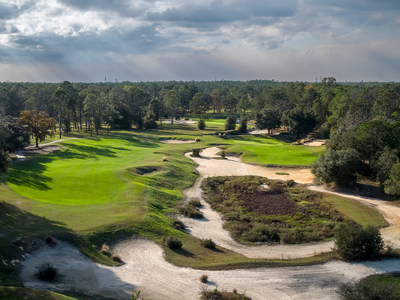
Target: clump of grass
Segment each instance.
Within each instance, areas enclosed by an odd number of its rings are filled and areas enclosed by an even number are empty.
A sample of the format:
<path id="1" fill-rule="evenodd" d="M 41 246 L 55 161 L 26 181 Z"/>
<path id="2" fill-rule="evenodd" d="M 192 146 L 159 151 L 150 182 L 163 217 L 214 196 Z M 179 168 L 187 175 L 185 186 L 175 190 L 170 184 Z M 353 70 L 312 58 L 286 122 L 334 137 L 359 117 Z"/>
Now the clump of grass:
<path id="1" fill-rule="evenodd" d="M 164 243 L 168 248 L 173 249 L 181 249 L 182 247 L 182 243 L 178 238 L 171 236 L 166 236 L 168 237 L 164 238 Z"/>
<path id="2" fill-rule="evenodd" d="M 53 266 L 49 263 L 45 263 L 40 266 L 37 275 L 36 273 L 37 276 L 40 280 L 52 282 L 55 281 L 58 274 L 58 269 Z"/>
<path id="3" fill-rule="evenodd" d="M 167 157 L 164 157 L 163 156 L 162 161 L 166 162 L 164 161 L 167 161 Z"/>
<path id="4" fill-rule="evenodd" d="M 200 281 L 203 283 L 207 283 L 208 281 L 208 275 L 206 274 L 202 274 L 200 277 Z"/>
<path id="5" fill-rule="evenodd" d="M 200 138 L 195 138 L 195 142 L 200 142 Z"/>
<path id="6" fill-rule="evenodd" d="M 198 148 L 192 148 L 192 156 L 196 157 L 200 157 L 200 152 L 201 154 L 202 149 Z"/>
<path id="7" fill-rule="evenodd" d="M 289 173 L 285 172 L 277 172 L 274 174 L 279 175 L 291 175 Z"/>
<path id="8" fill-rule="evenodd" d="M 246 296 L 244 293 L 238 293 L 236 289 L 235 289 L 231 292 L 223 291 L 219 291 L 217 288 L 211 291 L 207 290 L 202 291 L 200 299 L 205 300 L 251 300 L 251 298 Z"/>
<path id="9" fill-rule="evenodd" d="M 209 249 L 214 250 L 216 249 L 216 245 L 214 241 L 211 239 L 206 239 L 202 241 L 201 244 L 204 248 L 208 248 Z"/>
<path id="10" fill-rule="evenodd" d="M 203 214 L 200 212 L 199 207 L 201 207 L 201 203 L 200 200 L 190 200 L 186 205 L 180 208 L 180 212 L 184 215 L 188 217 L 193 218 L 199 219 L 204 218 Z"/>
<path id="11" fill-rule="evenodd" d="M 55 239 L 53 239 L 55 238 L 51 236 L 47 236 L 45 239 L 45 243 L 50 246 L 53 247 L 57 245 L 57 243 Z"/>
<path id="12" fill-rule="evenodd" d="M 183 222 L 179 220 L 172 220 L 172 227 L 179 230 L 184 230 L 186 228 Z"/>
<path id="13" fill-rule="evenodd" d="M 120 256 L 115 254 L 114 253 L 111 257 L 112 260 L 116 262 L 122 263 L 123 262 Z"/>
<path id="14" fill-rule="evenodd" d="M 190 200 L 188 203 L 188 205 L 199 208 L 202 206 L 200 200 L 196 199 L 192 199 L 194 200 Z"/>

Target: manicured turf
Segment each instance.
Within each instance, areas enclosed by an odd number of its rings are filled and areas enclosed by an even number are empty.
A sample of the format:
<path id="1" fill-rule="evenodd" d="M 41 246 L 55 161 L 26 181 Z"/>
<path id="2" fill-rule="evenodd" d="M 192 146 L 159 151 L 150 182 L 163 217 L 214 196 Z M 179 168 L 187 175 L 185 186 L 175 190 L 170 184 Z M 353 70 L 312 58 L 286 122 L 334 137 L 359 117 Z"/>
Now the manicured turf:
<path id="1" fill-rule="evenodd" d="M 329 202 L 339 211 L 362 226 L 366 226 L 370 225 L 378 228 L 387 226 L 388 224 L 384 218 L 379 212 L 374 209 L 360 203 L 354 200 L 349 199 L 333 195 L 327 194 L 323 194 L 325 200 Z"/>
<path id="2" fill-rule="evenodd" d="M 232 145 L 227 147 L 226 152 L 242 153 L 242 160 L 249 163 L 254 163 L 262 165 L 293 166 L 310 166 L 325 150 L 325 146 L 318 147 L 302 146 L 292 145 L 273 137 L 268 137 L 264 136 L 262 137 L 247 135 L 242 136 L 230 136 L 226 140 L 226 142 Z"/>

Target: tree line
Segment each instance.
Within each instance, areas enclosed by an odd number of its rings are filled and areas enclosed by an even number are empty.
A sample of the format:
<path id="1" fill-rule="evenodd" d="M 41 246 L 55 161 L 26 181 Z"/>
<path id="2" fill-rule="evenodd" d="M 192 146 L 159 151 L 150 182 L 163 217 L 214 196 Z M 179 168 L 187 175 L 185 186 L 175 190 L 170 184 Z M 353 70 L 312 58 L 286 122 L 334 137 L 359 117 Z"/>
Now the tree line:
<path id="1" fill-rule="evenodd" d="M 321 181 L 341 185 L 355 182 L 359 175 L 375 178 L 384 186 L 387 193 L 399 193 L 400 165 L 400 121 L 399 109 L 400 101 L 400 83 L 339 83 L 332 77 L 328 77 L 319 82 L 280 82 L 271 80 L 186 82 L 171 81 L 167 82 L 75 83 L 66 81 L 59 83 L 16 83 L 8 82 L 0 83 L 0 111 L 2 118 L 19 118 L 22 111 L 29 111 L 34 114 L 44 112 L 50 117 L 55 119 L 59 136 L 72 130 L 86 130 L 95 135 L 106 124 L 108 128 L 127 129 L 134 127 L 141 129 L 150 129 L 162 125 L 161 119 L 170 119 L 172 125 L 175 119 L 190 116 L 196 116 L 203 119 L 210 116 L 246 119 L 254 119 L 259 128 L 271 130 L 284 127 L 295 140 L 310 134 L 316 137 L 330 138 L 327 153 L 314 165 L 313 172 Z"/>

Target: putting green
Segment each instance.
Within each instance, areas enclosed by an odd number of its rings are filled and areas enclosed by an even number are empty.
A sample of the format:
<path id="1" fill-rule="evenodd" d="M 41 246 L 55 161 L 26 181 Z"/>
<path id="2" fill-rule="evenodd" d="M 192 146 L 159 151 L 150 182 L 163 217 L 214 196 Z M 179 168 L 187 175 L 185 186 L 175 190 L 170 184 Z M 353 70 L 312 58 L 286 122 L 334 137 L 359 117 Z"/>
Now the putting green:
<path id="1" fill-rule="evenodd" d="M 325 150 L 324 146 L 319 147 L 299 146 L 292 145 L 283 141 L 270 137 L 259 137 L 248 135 L 242 136 L 233 136 L 227 141 L 233 146 L 229 146 L 226 150 L 228 152 L 233 152 L 242 153 L 242 158 L 244 162 L 253 163 L 264 165 L 293 166 L 310 166 Z"/>
<path id="2" fill-rule="evenodd" d="M 127 196 L 124 192 L 128 186 L 124 171 L 128 167 L 141 160 L 152 153 L 157 144 L 144 144 L 136 140 L 104 139 L 92 140 L 85 139 L 68 141 L 62 143 L 67 149 L 38 157 L 16 164 L 9 174 L 9 186 L 17 193 L 28 198 L 47 203 L 67 205 L 90 205 L 111 202 L 120 200 Z"/>

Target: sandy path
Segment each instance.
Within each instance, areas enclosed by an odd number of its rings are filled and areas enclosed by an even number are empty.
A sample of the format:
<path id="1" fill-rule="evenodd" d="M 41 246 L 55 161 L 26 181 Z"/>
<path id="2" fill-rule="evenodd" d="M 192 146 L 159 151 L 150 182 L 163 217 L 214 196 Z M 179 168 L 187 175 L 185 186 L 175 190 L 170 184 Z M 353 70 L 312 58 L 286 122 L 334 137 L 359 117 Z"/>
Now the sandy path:
<path id="1" fill-rule="evenodd" d="M 122 267 L 106 267 L 92 262 L 81 254 L 72 246 L 62 243 L 53 248 L 47 246 L 31 254 L 22 264 L 21 279 L 26 287 L 59 291 L 74 290 L 95 296 L 99 295 L 109 297 L 113 299 L 129 299 L 129 294 L 140 289 L 145 299 L 198 299 L 201 290 L 205 288 L 211 289 L 217 286 L 220 290 L 224 289 L 231 290 L 235 288 L 256 300 L 261 299 L 339 299 L 337 291 L 341 283 L 355 281 L 372 274 L 397 271 L 400 269 L 400 260 L 390 260 L 353 264 L 335 261 L 320 265 L 304 267 L 272 268 L 264 268 L 245 270 L 215 271 L 203 271 L 177 267 L 168 263 L 164 259 L 162 249 L 153 242 L 139 239 L 120 243 L 114 251 L 121 256 L 125 263 Z M 59 282 L 51 283 L 39 281 L 34 275 L 41 263 L 49 262 L 59 269 L 61 276 Z M 202 274 L 208 274 L 210 283 L 206 284 L 200 283 L 199 278 Z"/>
<path id="2" fill-rule="evenodd" d="M 201 211 L 204 215 L 204 219 L 180 218 L 186 226 L 189 233 L 201 239 L 206 239 L 210 238 L 218 245 L 251 258 L 284 259 L 290 259 L 304 257 L 308 257 L 325 252 L 330 252 L 334 244 L 332 241 L 327 242 L 311 243 L 295 245 L 266 245 L 248 246 L 237 243 L 223 227 L 223 221 L 219 213 L 213 210 L 209 204 L 203 199 L 201 185 L 204 178 L 214 176 L 232 176 L 255 175 L 266 177 L 274 179 L 294 180 L 301 183 L 311 183 L 314 178 L 309 169 L 277 168 L 268 168 L 242 163 L 239 158 L 231 157 L 225 160 L 219 159 L 211 159 L 221 150 L 215 147 L 205 149 L 201 153 L 202 157 L 191 157 L 189 153 L 185 155 L 191 158 L 199 165 L 197 169 L 200 174 L 200 176 L 192 187 L 184 191 L 185 199 L 200 199 L 202 206 Z M 289 173 L 289 175 L 277 175 L 276 172 L 282 172 Z"/>

